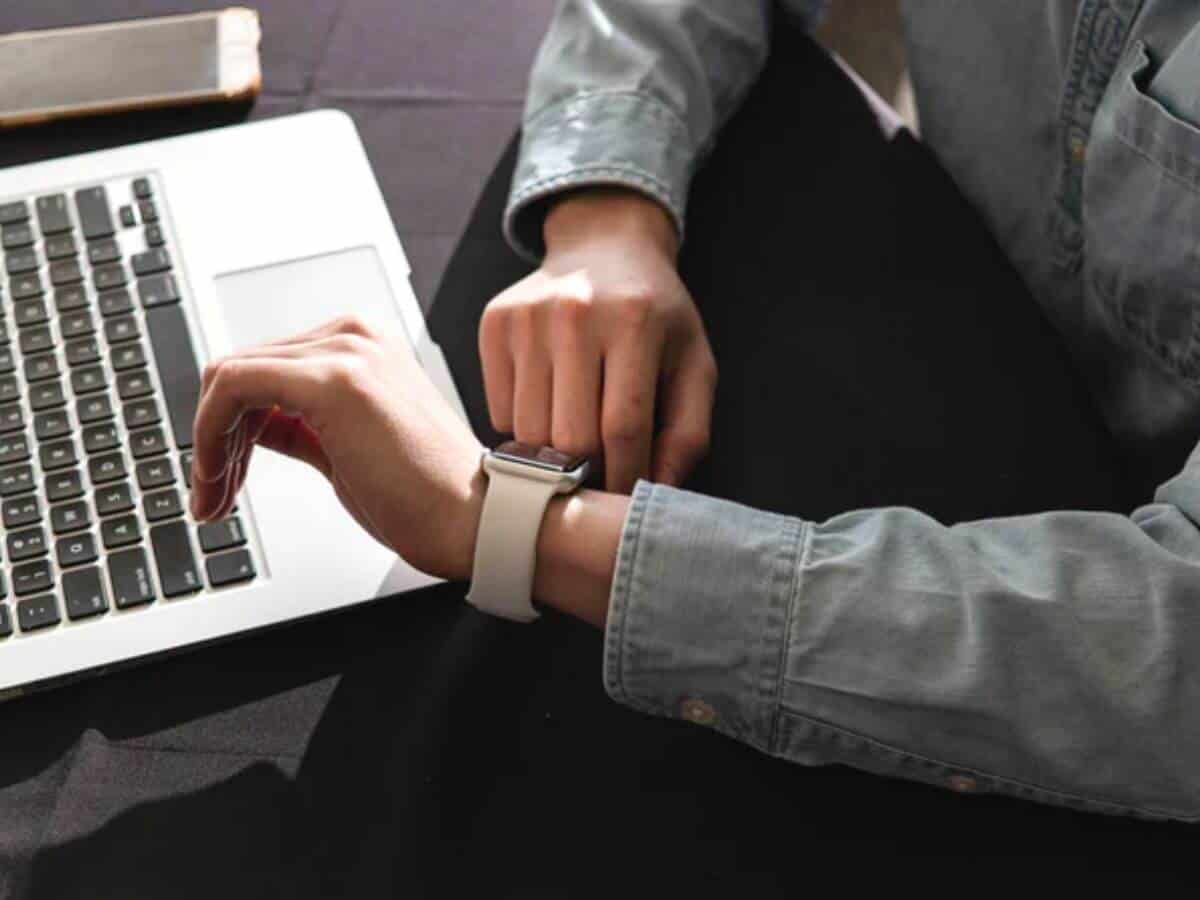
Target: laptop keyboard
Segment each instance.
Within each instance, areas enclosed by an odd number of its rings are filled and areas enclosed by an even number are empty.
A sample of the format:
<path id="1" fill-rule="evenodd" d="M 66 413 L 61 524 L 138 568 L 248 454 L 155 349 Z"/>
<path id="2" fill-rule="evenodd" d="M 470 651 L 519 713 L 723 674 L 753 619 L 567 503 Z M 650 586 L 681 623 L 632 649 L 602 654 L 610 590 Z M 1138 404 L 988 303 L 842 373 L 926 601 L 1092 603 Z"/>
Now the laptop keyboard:
<path id="1" fill-rule="evenodd" d="M 200 380 L 161 195 L 151 175 L 0 203 L 0 246 L 4 261 L 0 285 L 0 514 L 4 538 L 0 554 L 0 639 L 98 620 L 165 600 L 252 581 L 257 572 L 240 516 L 197 526 L 187 513 L 193 422 Z"/>

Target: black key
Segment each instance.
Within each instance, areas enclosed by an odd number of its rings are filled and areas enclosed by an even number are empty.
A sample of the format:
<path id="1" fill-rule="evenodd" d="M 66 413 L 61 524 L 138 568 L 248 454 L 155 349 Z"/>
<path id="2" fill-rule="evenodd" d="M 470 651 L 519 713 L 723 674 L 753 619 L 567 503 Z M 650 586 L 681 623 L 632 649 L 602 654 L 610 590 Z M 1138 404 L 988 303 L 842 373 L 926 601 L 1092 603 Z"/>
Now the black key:
<path id="1" fill-rule="evenodd" d="M 41 520 L 40 503 L 36 496 L 28 496 L 5 500 L 2 505 L 3 526 L 7 529 L 21 527 Z"/>
<path id="2" fill-rule="evenodd" d="M 104 371 L 101 366 L 96 365 L 78 368 L 72 371 L 71 376 L 72 388 L 75 394 L 80 395 L 105 388 L 107 383 Z"/>
<path id="3" fill-rule="evenodd" d="M 52 503 L 77 498 L 83 493 L 82 475 L 78 469 L 72 469 L 64 471 L 52 473 L 45 478 L 45 489 L 48 500 Z"/>
<path id="4" fill-rule="evenodd" d="M 140 459 L 164 452 L 167 448 L 165 437 L 161 429 L 157 427 L 134 432 L 128 437 L 134 457 Z"/>
<path id="5" fill-rule="evenodd" d="M 6 271 L 10 276 L 23 274 L 36 271 L 40 266 L 40 260 L 35 248 L 9 251 L 5 256 Z"/>
<path id="6" fill-rule="evenodd" d="M 137 226 L 137 220 L 131 205 L 122 205 L 119 210 L 119 215 L 122 226 L 126 228 L 131 228 Z"/>
<path id="7" fill-rule="evenodd" d="M 12 576 L 14 592 L 19 596 L 25 595 L 49 589 L 52 584 L 51 566 L 48 559 L 42 559 L 13 567 Z"/>
<path id="8" fill-rule="evenodd" d="M 0 374 L 6 374 L 12 372 L 15 367 L 12 348 L 7 346 L 4 346 L 0 348 Z"/>
<path id="9" fill-rule="evenodd" d="M 56 543 L 56 556 L 60 567 L 67 567 L 92 562 L 98 557 L 94 539 L 91 534 L 85 533 L 60 538 Z"/>
<path id="10" fill-rule="evenodd" d="M 126 428 L 131 430 L 148 425 L 156 424 L 162 420 L 154 398 L 139 400 L 125 403 L 123 407 L 123 415 Z"/>
<path id="11" fill-rule="evenodd" d="M 101 524 L 101 534 L 105 548 L 110 549 L 137 542 L 141 537 L 137 517 L 130 515 L 103 520 Z"/>
<path id="12" fill-rule="evenodd" d="M 73 234 L 68 233 L 47 238 L 44 245 L 45 252 L 48 259 L 62 259 L 75 256 L 77 252 L 77 244 Z"/>
<path id="13" fill-rule="evenodd" d="M 76 338 L 95 333 L 95 328 L 90 311 L 82 310 L 61 316 L 59 320 L 60 332 L 64 340 Z"/>
<path id="14" fill-rule="evenodd" d="M 82 285 L 73 285 L 57 289 L 54 294 L 55 309 L 60 313 L 64 313 L 79 309 L 85 308 L 88 304 L 87 294 Z"/>
<path id="15" fill-rule="evenodd" d="M 193 592 L 203 587 L 193 556 L 186 522 L 178 520 L 150 528 L 150 536 L 157 562 L 162 590 L 167 597 Z"/>
<path id="16" fill-rule="evenodd" d="M 148 247 L 157 247 L 161 246 L 166 242 L 160 225 L 156 224 L 151 224 L 146 226 L 144 230 L 145 240 Z"/>
<path id="17" fill-rule="evenodd" d="M 114 348 L 111 353 L 111 360 L 113 368 L 118 372 L 146 365 L 146 358 L 143 346 L 139 343 L 130 343 Z"/>
<path id="18" fill-rule="evenodd" d="M 117 261 L 121 258 L 121 251 L 117 241 L 110 239 L 89 242 L 87 252 L 89 261 L 92 266 L 98 266 Z"/>
<path id="19" fill-rule="evenodd" d="M 77 260 L 72 258 L 59 260 L 51 263 L 49 267 L 49 274 L 52 285 L 58 286 L 78 283 L 83 280 L 83 272 Z"/>
<path id="20" fill-rule="evenodd" d="M 35 204 L 40 230 L 44 235 L 48 235 L 71 230 L 72 226 L 67 206 L 66 197 L 62 194 L 56 194 L 37 198 Z"/>
<path id="21" fill-rule="evenodd" d="M 127 473 L 122 453 L 118 452 L 90 458 L 88 465 L 90 479 L 94 485 L 126 477 Z"/>
<path id="22" fill-rule="evenodd" d="M 177 302 L 180 298 L 177 284 L 173 275 L 169 273 L 162 274 L 139 279 L 138 284 L 139 295 L 143 306 L 147 308 Z"/>
<path id="23" fill-rule="evenodd" d="M 132 300 L 127 289 L 119 288 L 114 290 L 106 291 L 99 295 L 99 304 L 101 316 L 108 317 L 129 312 L 133 309 Z"/>
<path id="24" fill-rule="evenodd" d="M 100 359 L 99 346 L 95 338 L 90 338 L 71 342 L 65 345 L 65 356 L 69 365 L 73 366 L 95 362 Z"/>
<path id="25" fill-rule="evenodd" d="M 24 364 L 26 381 L 33 382 L 60 375 L 57 358 L 53 353 L 26 358 Z"/>
<path id="26" fill-rule="evenodd" d="M 34 243 L 35 237 L 32 227 L 27 223 L 4 225 L 0 233 L 0 244 L 7 250 L 28 247 Z"/>
<path id="27" fill-rule="evenodd" d="M 130 260 L 134 274 L 140 277 L 168 271 L 172 266 L 170 255 L 166 249 L 156 248 L 133 255 Z"/>
<path id="28" fill-rule="evenodd" d="M 51 526 L 56 535 L 76 530 L 87 526 L 91 523 L 86 500 L 75 501 L 51 507 Z"/>
<path id="29" fill-rule="evenodd" d="M 89 426 L 83 429 L 83 440 L 85 451 L 90 454 L 110 449 L 119 444 L 119 436 L 116 426 L 110 423 Z"/>
<path id="30" fill-rule="evenodd" d="M 16 401 L 19 397 L 20 393 L 18 381 L 14 375 L 9 375 L 5 376 L 0 376 L 0 403 Z"/>
<path id="31" fill-rule="evenodd" d="M 14 304 L 14 320 L 19 327 L 38 325 L 47 322 L 49 317 L 45 301 L 39 297 L 20 301 Z"/>
<path id="32" fill-rule="evenodd" d="M 0 470 L 0 496 L 8 497 L 34 489 L 33 469 L 28 465 L 20 465 Z"/>
<path id="33" fill-rule="evenodd" d="M 44 292 L 39 273 L 34 272 L 10 279 L 10 285 L 13 301 L 39 296 Z"/>
<path id="34" fill-rule="evenodd" d="M 202 548 L 205 553 L 210 553 L 241 545 L 247 542 L 239 518 L 228 518 L 220 521 L 201 524 L 198 528 L 198 537 Z"/>
<path id="35" fill-rule="evenodd" d="M 145 396 L 153 392 L 153 387 L 147 371 L 143 369 L 122 373 L 117 376 L 116 382 L 119 397 L 123 400 L 130 400 Z"/>
<path id="36" fill-rule="evenodd" d="M 93 268 L 93 282 L 97 290 L 101 291 L 124 286 L 127 282 L 127 277 L 123 266 L 118 263 L 114 263 Z"/>
<path id="37" fill-rule="evenodd" d="M 66 401 L 64 390 L 60 380 L 38 382 L 30 387 L 30 402 L 32 409 L 36 412 L 55 408 L 64 405 Z"/>
<path id="38" fill-rule="evenodd" d="M 152 522 L 182 515 L 183 507 L 178 490 L 169 489 L 148 494 L 143 497 L 143 507 L 147 520 Z"/>
<path id="39" fill-rule="evenodd" d="M 0 465 L 23 461 L 29 458 L 30 454 L 28 441 L 24 434 L 11 434 L 0 437 Z"/>
<path id="40" fill-rule="evenodd" d="M 186 448 L 192 446 L 192 425 L 196 410 L 200 387 L 200 376 L 184 316 L 178 305 L 152 308 L 146 312 L 147 326 L 155 356 L 159 363 L 159 373 L 177 447 Z"/>
<path id="41" fill-rule="evenodd" d="M 68 617 L 73 621 L 106 612 L 108 607 L 99 567 L 93 566 L 65 573 L 62 578 L 64 604 Z"/>
<path id="42" fill-rule="evenodd" d="M 23 429 L 24 425 L 23 413 L 21 407 L 17 404 L 11 404 L 6 406 L 0 406 L 0 433 L 6 433 Z"/>
<path id="43" fill-rule="evenodd" d="M 39 556 L 45 554 L 47 550 L 45 535 L 41 528 L 32 528 L 7 534 L 6 545 L 9 559 L 14 562 Z"/>
<path id="44" fill-rule="evenodd" d="M 165 457 L 146 460 L 137 464 L 136 469 L 137 479 L 140 487 L 145 490 L 174 483 L 175 477 L 170 459 Z"/>
<path id="45" fill-rule="evenodd" d="M 190 489 L 191 485 L 192 453 L 190 450 L 180 455 L 180 466 L 186 486 Z"/>
<path id="46" fill-rule="evenodd" d="M 75 201 L 82 231 L 86 240 L 113 236 L 114 230 L 106 191 L 103 185 L 91 188 L 83 189 L 75 192 Z"/>
<path id="47" fill-rule="evenodd" d="M 71 432 L 70 420 L 64 411 L 52 411 L 38 414 L 34 416 L 34 428 L 35 434 L 39 441 L 49 440 L 65 436 Z"/>
<path id="48" fill-rule="evenodd" d="M 145 552 L 141 547 L 108 556 L 108 565 L 114 604 L 119 610 L 151 602 L 155 599 L 153 585 Z"/>
<path id="49" fill-rule="evenodd" d="M 11 635 L 13 630 L 12 619 L 9 610 L 8 605 L 4 603 L 0 603 L 0 637 L 6 637 Z M 0 585 L 4 580 L 0 575 Z"/>
<path id="50" fill-rule="evenodd" d="M 81 424 L 88 424 L 111 418 L 114 414 L 111 402 L 107 394 L 100 394 L 93 396 L 86 396 L 77 400 L 76 411 Z"/>
<path id="51" fill-rule="evenodd" d="M 107 485 L 97 489 L 95 495 L 98 515 L 105 516 L 131 509 L 133 505 L 131 488 L 128 483 Z"/>
<path id="52" fill-rule="evenodd" d="M 141 218 L 144 223 L 155 223 L 158 219 L 157 210 L 155 204 L 150 200 L 140 200 L 137 205 Z"/>
<path id="53" fill-rule="evenodd" d="M 149 199 L 152 195 L 152 187 L 148 178 L 144 177 L 140 177 L 132 181 L 132 190 L 136 199 Z"/>
<path id="54" fill-rule="evenodd" d="M 0 320 L 0 345 L 7 345 L 9 342 L 9 334 L 7 324 L 1 317 Z M 6 370 L 11 372 L 11 366 Z"/>
<path id="55" fill-rule="evenodd" d="M 56 625 L 60 622 L 60 616 L 55 598 L 51 593 L 40 596 L 19 600 L 16 605 L 17 611 L 17 618 L 22 632 L 28 632 Z M 40 590 L 50 586 L 48 584 L 33 590 Z"/>
<path id="56" fill-rule="evenodd" d="M 28 221 L 29 215 L 27 204 L 22 200 L 0 204 L 0 224 L 11 224 Z"/>
<path id="57" fill-rule="evenodd" d="M 206 558 L 206 564 L 209 580 L 214 588 L 246 581 L 254 579 L 256 573 L 252 560 L 247 550 L 240 550 L 229 553 L 224 553 Z"/>
<path id="58" fill-rule="evenodd" d="M 113 344 L 133 339 L 140 336 L 137 320 L 131 316 L 123 316 L 105 320 L 105 334 L 109 343 Z"/>
<path id="59" fill-rule="evenodd" d="M 68 438 L 65 440 L 40 444 L 39 456 L 43 470 L 50 471 L 77 463 L 77 459 L 74 442 Z"/>
<path id="60" fill-rule="evenodd" d="M 51 349 L 54 345 L 54 339 L 49 328 L 42 326 L 25 329 L 20 332 L 19 341 L 20 348 L 22 353 L 28 355 Z"/>

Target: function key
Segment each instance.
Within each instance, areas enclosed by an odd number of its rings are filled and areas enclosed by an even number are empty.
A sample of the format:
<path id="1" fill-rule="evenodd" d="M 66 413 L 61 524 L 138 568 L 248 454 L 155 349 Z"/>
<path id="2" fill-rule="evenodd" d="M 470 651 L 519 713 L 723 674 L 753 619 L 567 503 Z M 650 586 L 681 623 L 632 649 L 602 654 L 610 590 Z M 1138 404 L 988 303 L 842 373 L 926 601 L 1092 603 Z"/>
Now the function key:
<path id="1" fill-rule="evenodd" d="M 56 535 L 80 529 L 90 524 L 90 517 L 85 499 L 57 505 L 51 508 L 51 526 Z"/>
<path id="2" fill-rule="evenodd" d="M 27 497 L 18 497 L 6 500 L 2 503 L 2 515 L 4 528 L 15 528 L 41 521 L 41 514 L 39 501 L 35 495 Z"/>
<path id="3" fill-rule="evenodd" d="M 88 465 L 89 475 L 94 485 L 123 478 L 127 475 L 124 459 L 120 451 L 90 458 Z"/>
<path id="4" fill-rule="evenodd" d="M 13 627 L 11 615 L 7 604 L 0 602 L 0 638 L 11 636 Z M 3 585 L 3 578 L 0 574 L 0 585 Z M 3 592 L 0 592 L 0 596 L 3 596 Z"/>
<path id="5" fill-rule="evenodd" d="M 137 478 L 140 488 L 146 490 L 174 483 L 175 478 L 171 462 L 168 458 L 155 458 L 140 462 L 136 467 Z"/>
<path id="6" fill-rule="evenodd" d="M 6 547 L 9 559 L 15 562 L 43 555 L 47 550 L 45 535 L 41 528 L 32 528 L 9 533 L 6 539 Z"/>
<path id="7" fill-rule="evenodd" d="M 29 220 L 29 214 L 27 205 L 25 201 L 21 200 L 0 204 L 0 224 L 4 225 L 25 222 Z"/>
<path id="8" fill-rule="evenodd" d="M 158 248 L 133 255 L 130 260 L 134 273 L 139 276 L 145 276 L 167 271 L 171 268 L 171 261 L 169 253 L 166 249 Z"/>
<path id="9" fill-rule="evenodd" d="M 85 336 L 95 332 L 95 327 L 90 312 L 86 310 L 82 310 L 62 315 L 59 321 L 60 331 L 64 340 Z"/>
<path id="10" fill-rule="evenodd" d="M 122 371 L 146 365 L 146 359 L 143 347 L 140 343 L 128 343 L 112 349 L 111 358 L 112 365 L 115 371 Z"/>
<path id="11" fill-rule="evenodd" d="M 33 272 L 10 279 L 10 286 L 13 300 L 19 300 L 39 296 L 44 292 L 39 273 Z"/>
<path id="12" fill-rule="evenodd" d="M 19 404 L 8 404 L 10 405 L 0 406 L 0 433 L 6 433 L 23 430 L 24 425 L 24 421 L 22 409 Z"/>
<path id="13" fill-rule="evenodd" d="M 11 276 L 36 271 L 40 266 L 40 260 L 36 249 L 30 248 L 19 250 L 14 250 L 7 253 L 5 257 L 6 271 Z"/>
<path id="14" fill-rule="evenodd" d="M 161 428 L 155 427 L 134 432 L 130 436 L 130 444 L 134 457 L 139 459 L 155 455 L 164 452 L 167 448 L 165 437 Z"/>
<path id="15" fill-rule="evenodd" d="M 57 286 L 77 283 L 83 281 L 83 273 L 79 263 L 75 258 L 63 259 L 52 262 L 49 267 L 49 274 L 52 285 Z"/>
<path id="16" fill-rule="evenodd" d="M 158 221 L 158 216 L 156 206 L 152 200 L 141 200 L 137 204 L 141 219 L 145 223 L 153 223 Z"/>
<path id="17" fill-rule="evenodd" d="M 96 503 L 98 515 L 105 516 L 131 509 L 133 505 L 131 486 L 126 482 L 118 484 L 107 485 L 96 490 Z"/>
<path id="18" fill-rule="evenodd" d="M 6 374 L 14 371 L 15 365 L 11 346 L 0 346 L 0 374 Z"/>
<path id="19" fill-rule="evenodd" d="M 145 240 L 147 247 L 159 247 L 164 245 L 165 239 L 160 225 L 156 224 L 150 224 L 145 227 L 144 232 Z"/>
<path id="20" fill-rule="evenodd" d="M 203 587 L 194 559 L 186 523 L 182 519 L 150 528 L 150 535 L 164 594 L 169 597 L 194 592 Z"/>
<path id="21" fill-rule="evenodd" d="M 20 395 L 19 385 L 16 376 L 11 375 L 0 376 L 0 403 L 12 402 L 18 399 Z"/>
<path id="22" fill-rule="evenodd" d="M 131 316 L 123 316 L 105 320 L 105 336 L 110 344 L 118 343 L 139 337 L 140 333 L 137 320 Z"/>
<path id="23" fill-rule="evenodd" d="M 147 370 L 143 369 L 121 373 L 117 376 L 116 383 L 119 397 L 123 400 L 130 400 L 145 396 L 153 392 L 153 387 Z"/>
<path id="24" fill-rule="evenodd" d="M 27 247 L 34 243 L 35 237 L 32 227 L 26 223 L 6 225 L 0 230 L 0 245 L 7 250 L 17 249 Z"/>
<path id="25" fill-rule="evenodd" d="M 75 192 L 75 200 L 81 226 L 85 239 L 90 240 L 113 236 L 114 230 L 106 191 L 103 186 L 92 187 Z"/>
<path id="26" fill-rule="evenodd" d="M 17 602 L 17 618 L 22 632 L 28 632 L 56 625 L 60 622 L 60 618 L 55 597 L 51 593 L 40 596 L 24 599 Z M 42 585 L 40 578 L 38 582 L 39 586 L 32 590 L 41 590 L 50 587 L 49 583 Z M 16 583 L 16 570 L 14 570 L 14 586 Z"/>
<path id="27" fill-rule="evenodd" d="M 101 535 L 106 550 L 135 543 L 141 538 L 138 519 L 132 514 L 115 518 L 103 520 L 101 526 Z"/>
<path id="28" fill-rule="evenodd" d="M 10 342 L 7 323 L 0 318 L 0 345 L 6 345 Z M 11 366 L 4 371 L 11 371 Z"/>
<path id="29" fill-rule="evenodd" d="M 33 489 L 33 471 L 29 465 L 21 465 L 0 470 L 0 496 L 5 497 L 13 496 Z"/>
<path id="30" fill-rule="evenodd" d="M 186 486 L 189 488 L 191 487 L 191 479 L 192 461 L 193 455 L 191 450 L 180 454 L 180 465 Z"/>
<path id="31" fill-rule="evenodd" d="M 89 455 L 113 448 L 119 444 L 119 437 L 116 425 L 109 423 L 94 425 L 84 428 L 82 432 L 85 450 Z"/>
<path id="32" fill-rule="evenodd" d="M 91 534 L 85 533 L 60 538 L 55 544 L 56 556 L 60 567 L 68 567 L 93 562 L 97 557 L 95 541 Z"/>
<path id="33" fill-rule="evenodd" d="M 146 517 L 151 522 L 158 521 L 182 515 L 183 509 L 178 491 L 171 489 L 146 494 L 143 498 L 143 506 Z"/>
<path id="34" fill-rule="evenodd" d="M 119 610 L 151 602 L 155 599 L 146 553 L 141 547 L 113 554 L 108 557 L 108 565 L 114 603 Z"/>
<path id="35" fill-rule="evenodd" d="M 99 295 L 99 304 L 101 315 L 105 318 L 130 312 L 134 307 L 128 291 L 124 287 L 113 290 L 105 291 Z"/>
<path id="36" fill-rule="evenodd" d="M 14 567 L 12 571 L 12 576 L 14 592 L 19 596 L 46 590 L 52 586 L 52 577 L 50 564 L 47 559 L 41 559 Z"/>
<path id="37" fill-rule="evenodd" d="M 39 447 L 39 456 L 43 470 L 50 471 L 72 465 L 77 464 L 77 457 L 73 440 L 67 439 L 61 441 L 42 443 Z"/>
<path id="38" fill-rule="evenodd" d="M 38 383 L 30 387 L 30 404 L 35 413 L 65 405 L 66 399 L 61 380 L 52 380 Z"/>
<path id="39" fill-rule="evenodd" d="M 115 240 L 105 239 L 89 243 L 87 251 L 89 262 L 94 266 L 115 262 L 121 258 L 121 251 Z"/>
<path id="40" fill-rule="evenodd" d="M 121 223 L 124 228 L 132 228 L 137 226 L 137 220 L 131 205 L 122 205 L 119 210 L 119 215 Z"/>
<path id="41" fill-rule="evenodd" d="M 153 193 L 150 181 L 147 177 L 140 177 L 133 180 L 132 185 L 133 195 L 138 199 L 147 199 L 151 197 Z"/>
<path id="42" fill-rule="evenodd" d="M 39 356 L 27 357 L 24 363 L 24 371 L 26 380 L 32 382 L 59 375 L 58 361 L 55 354 L 44 354 Z"/>
<path id="43" fill-rule="evenodd" d="M 201 524 L 198 528 L 198 537 L 202 548 L 205 553 L 210 553 L 242 545 L 247 541 L 239 519 L 235 517 L 213 522 Z"/>
<path id="44" fill-rule="evenodd" d="M 142 426 L 156 424 L 162 420 L 157 406 L 153 397 L 141 400 L 128 402 L 123 407 L 123 416 L 126 428 L 132 430 Z"/>
<path id="45" fill-rule="evenodd" d="M 32 328 L 26 328 L 19 333 L 19 345 L 22 353 L 27 355 L 41 352 L 51 349 L 54 345 L 54 338 L 48 327 L 43 326 Z"/>
<path id="46" fill-rule="evenodd" d="M 39 441 L 43 441 L 62 437 L 70 433 L 71 427 L 68 417 L 64 411 L 53 411 L 38 414 L 34 416 L 34 428 L 35 434 Z"/>
<path id="47" fill-rule="evenodd" d="M 93 566 L 64 573 L 62 581 L 65 608 L 69 619 L 76 620 L 106 612 L 108 607 L 99 567 Z"/>
<path id="48" fill-rule="evenodd" d="M 77 401 L 76 408 L 77 415 L 81 424 L 88 424 L 111 418 L 114 414 L 111 402 L 107 394 L 98 394 L 100 395 L 82 397 Z"/>
<path id="49" fill-rule="evenodd" d="M 179 301 L 180 297 L 177 283 L 173 274 L 169 273 L 165 273 L 138 279 L 138 291 L 143 306 L 147 308 L 173 303 Z"/>
<path id="50" fill-rule="evenodd" d="M 213 587 L 219 587 L 251 580 L 257 575 L 248 550 L 239 550 L 228 553 L 223 553 L 208 557 L 206 563 L 209 580 Z"/>
<path id="51" fill-rule="evenodd" d="M 14 319 L 19 327 L 42 324 L 48 321 L 48 312 L 45 303 L 40 297 L 21 301 L 14 304 Z"/>
<path id="52" fill-rule="evenodd" d="M 103 389 L 108 385 L 103 368 L 98 365 L 93 365 L 74 369 L 71 374 L 71 382 L 74 393 L 80 395 Z"/>
<path id="53" fill-rule="evenodd" d="M 53 295 L 56 309 L 59 313 L 63 313 L 86 307 L 88 303 L 86 292 L 82 285 L 77 284 L 58 288 Z"/>
<path id="54" fill-rule="evenodd" d="M 30 455 L 27 437 L 23 434 L 11 434 L 0 437 L 0 465 L 27 460 Z"/>
<path id="55" fill-rule="evenodd" d="M 68 342 L 65 346 L 65 357 L 70 366 L 74 366 L 96 362 L 100 359 L 99 347 L 97 341 L 93 338 Z"/>
<path id="56" fill-rule="evenodd" d="M 44 246 L 47 258 L 52 260 L 73 257 L 77 251 L 77 244 L 73 234 L 69 233 L 46 238 Z"/>
<path id="57" fill-rule="evenodd" d="M 119 262 L 95 267 L 92 272 L 94 285 L 98 291 L 102 291 L 123 286 L 127 283 L 127 277 L 123 266 Z"/>
<path id="58" fill-rule="evenodd" d="M 39 226 L 44 236 L 71 230 L 72 225 L 67 207 L 66 197 L 62 194 L 56 194 L 36 198 L 35 205 Z"/>
<path id="59" fill-rule="evenodd" d="M 45 478 L 45 487 L 47 498 L 52 503 L 73 499 L 83 494 L 83 487 L 81 473 L 77 468 L 65 471 L 53 473 Z"/>

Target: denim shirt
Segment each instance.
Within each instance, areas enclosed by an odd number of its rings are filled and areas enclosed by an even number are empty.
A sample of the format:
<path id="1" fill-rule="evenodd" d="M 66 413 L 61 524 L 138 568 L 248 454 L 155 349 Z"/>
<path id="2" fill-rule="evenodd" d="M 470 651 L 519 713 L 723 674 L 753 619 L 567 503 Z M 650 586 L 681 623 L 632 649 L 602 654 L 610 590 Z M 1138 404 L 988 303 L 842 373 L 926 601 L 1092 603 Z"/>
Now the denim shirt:
<path id="1" fill-rule="evenodd" d="M 644 482 L 637 484 L 621 539 L 605 643 L 604 682 L 611 697 L 646 713 L 686 719 L 800 764 L 840 763 L 967 792 L 995 792 L 1088 810 L 1184 820 L 1200 820 L 1200 452 L 1200 182 L 1200 6 L 1193 0 L 1018 0 L 971 4 L 908 0 L 903 11 L 924 138 L 984 218 L 1073 352 L 1113 433 L 1135 453 L 1170 447 L 1183 467 L 1130 515 L 1062 511 L 946 526 L 912 508 L 866 508 L 819 522 L 789 518 Z M 821 2 L 796 0 L 776 8 L 765 0 L 563 0 L 535 64 L 505 230 L 514 247 L 534 258 L 540 253 L 541 202 L 567 186 L 613 182 L 644 192 L 669 210 L 682 234 L 690 177 L 765 61 L 772 13 L 816 19 Z"/>

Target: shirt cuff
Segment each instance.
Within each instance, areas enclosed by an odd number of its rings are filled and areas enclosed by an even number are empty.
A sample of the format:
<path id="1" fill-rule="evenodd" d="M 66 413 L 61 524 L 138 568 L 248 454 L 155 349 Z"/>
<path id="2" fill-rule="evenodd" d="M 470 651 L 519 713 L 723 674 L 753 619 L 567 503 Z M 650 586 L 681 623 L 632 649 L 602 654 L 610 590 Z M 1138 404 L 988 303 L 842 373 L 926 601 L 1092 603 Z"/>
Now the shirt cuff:
<path id="1" fill-rule="evenodd" d="M 547 106 L 525 122 L 518 159 L 503 224 L 505 236 L 516 252 L 533 262 L 545 255 L 542 226 L 548 198 L 566 189 L 592 185 L 618 185 L 636 190 L 659 202 L 670 214 L 682 241 L 688 185 L 695 154 L 685 123 L 665 104 L 651 96 L 636 92 L 579 93 Z"/>
<path id="2" fill-rule="evenodd" d="M 605 638 L 604 687 L 614 700 L 644 712 L 706 725 L 767 752 L 772 752 L 791 607 L 808 530 L 807 522 L 642 481 L 637 483 L 620 541 Z"/>

